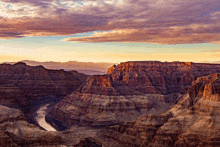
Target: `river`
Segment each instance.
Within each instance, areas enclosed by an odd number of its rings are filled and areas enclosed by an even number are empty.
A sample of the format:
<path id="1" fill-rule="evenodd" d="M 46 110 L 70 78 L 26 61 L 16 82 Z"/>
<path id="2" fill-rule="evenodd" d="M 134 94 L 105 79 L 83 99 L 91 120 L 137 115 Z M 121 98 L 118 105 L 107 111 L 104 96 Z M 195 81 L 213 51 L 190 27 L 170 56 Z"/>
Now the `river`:
<path id="1" fill-rule="evenodd" d="M 51 104 L 46 104 L 42 106 L 37 110 L 37 113 L 36 120 L 39 125 L 43 128 L 48 131 L 58 131 L 51 126 L 51 125 L 46 122 L 45 118 L 47 111 L 47 107 Z"/>

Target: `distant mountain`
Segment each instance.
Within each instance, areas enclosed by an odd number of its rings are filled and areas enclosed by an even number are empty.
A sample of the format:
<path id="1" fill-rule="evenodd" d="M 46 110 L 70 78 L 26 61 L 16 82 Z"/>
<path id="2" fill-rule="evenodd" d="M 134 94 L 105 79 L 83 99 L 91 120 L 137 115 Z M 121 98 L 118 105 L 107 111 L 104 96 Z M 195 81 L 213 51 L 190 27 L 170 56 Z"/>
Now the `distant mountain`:
<path id="1" fill-rule="evenodd" d="M 19 62 L 23 62 L 27 64 L 28 65 L 32 66 L 36 66 L 41 65 L 48 69 L 63 69 L 67 71 L 74 70 L 78 71 L 79 72 L 83 73 L 87 75 L 91 75 L 98 74 L 102 75 L 107 73 L 108 68 L 115 64 L 113 63 L 108 63 L 102 62 L 98 63 L 88 62 L 79 62 L 75 61 L 63 62 L 52 62 L 54 61 L 46 62 L 41 62 L 35 61 L 23 60 Z M 16 63 L 14 62 L 8 62 L 6 63 L 12 64 Z"/>
<path id="2" fill-rule="evenodd" d="M 220 61 L 215 61 L 211 63 L 220 64 Z"/>
<path id="3" fill-rule="evenodd" d="M 220 64 L 220 61 L 211 61 L 213 62 L 208 61 L 204 61 L 201 63 L 205 63 L 216 64 Z"/>
<path id="4" fill-rule="evenodd" d="M 19 62 L 13 65 L 7 64 L 0 64 L 0 104 L 5 104 L 12 105 L 17 103 L 22 106 L 27 106 L 35 100 L 37 100 L 42 97 L 49 96 L 62 97 L 72 93 L 75 90 L 82 84 L 85 83 L 87 76 L 81 73 L 78 73 L 75 71 L 68 72 L 63 70 L 51 70 L 47 69 L 42 66 L 29 66 L 22 62 Z M 13 93 L 17 93 L 14 96 Z"/>

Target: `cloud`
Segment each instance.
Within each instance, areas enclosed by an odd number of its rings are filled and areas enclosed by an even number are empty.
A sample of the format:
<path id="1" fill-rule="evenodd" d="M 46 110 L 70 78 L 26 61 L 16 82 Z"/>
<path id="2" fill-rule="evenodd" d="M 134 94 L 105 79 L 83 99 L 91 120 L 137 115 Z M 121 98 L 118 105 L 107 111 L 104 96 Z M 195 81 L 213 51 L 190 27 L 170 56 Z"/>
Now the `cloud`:
<path id="1" fill-rule="evenodd" d="M 25 58 L 14 56 L 8 55 L 4 55 L 0 54 L 0 62 L 13 61 L 18 61 L 23 59 Z"/>
<path id="2" fill-rule="evenodd" d="M 75 0 L 31 0 L 0 0 L 0 4 L 4 4 L 4 8 L 0 11 L 0 24 L 4 27 L 0 27 L 0 38 L 8 39 L 29 36 L 53 36 L 60 35 L 64 36 L 79 33 L 84 33 L 94 31 L 101 31 L 103 32 L 90 37 L 82 37 L 65 39 L 66 41 L 85 42 L 148 42 L 164 44 L 193 43 L 203 43 L 205 42 L 216 43 L 220 41 L 219 35 L 220 27 L 220 3 L 216 0 L 174 0 L 144 0 L 88 0 L 90 1 L 82 0 L 81 1 Z M 6 7 L 11 4 L 10 8 Z"/>
<path id="3" fill-rule="evenodd" d="M 10 3 L 15 4 L 26 4 L 35 6 L 39 6 L 42 5 L 40 6 L 46 5 L 44 4 L 54 1 L 52 0 L 1 0 L 1 2 L 9 3 L 12 4 Z"/>
<path id="4" fill-rule="evenodd" d="M 213 53 L 220 52 L 220 50 L 219 49 L 216 49 L 212 50 L 202 50 L 202 52 L 209 52 Z"/>
<path id="5" fill-rule="evenodd" d="M 180 26 L 174 27 L 161 28 L 149 29 L 133 29 L 115 30 L 111 32 L 106 32 L 96 33 L 92 36 L 86 37 L 79 37 L 63 39 L 66 41 L 79 42 L 137 42 L 148 43 L 169 44 L 175 44 L 196 43 L 205 43 L 209 42 L 211 43 L 220 40 L 220 38 L 219 29 L 215 27 L 209 26 L 200 26 L 195 28 L 195 27 L 196 26 L 192 25 L 191 26 L 179 27 Z"/>

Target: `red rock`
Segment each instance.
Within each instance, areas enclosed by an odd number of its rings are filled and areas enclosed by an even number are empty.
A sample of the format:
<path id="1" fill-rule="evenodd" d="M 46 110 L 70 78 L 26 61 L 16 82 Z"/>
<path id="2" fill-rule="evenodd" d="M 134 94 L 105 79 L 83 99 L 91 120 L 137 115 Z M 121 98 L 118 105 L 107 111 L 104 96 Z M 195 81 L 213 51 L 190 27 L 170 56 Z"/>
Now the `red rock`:
<path id="1" fill-rule="evenodd" d="M 98 89 L 92 86 L 98 86 L 100 90 L 104 87 L 111 87 L 112 90 L 115 89 L 115 91 L 121 95 L 129 95 L 149 93 L 154 94 L 163 94 L 178 93 L 182 93 L 182 94 L 186 93 L 189 88 L 191 84 L 196 78 L 200 76 L 205 76 L 214 73 L 220 72 L 220 65 L 216 64 L 209 64 L 186 62 L 170 62 L 148 61 L 139 61 L 135 62 L 126 62 L 110 67 L 108 71 L 108 75 L 102 77 L 98 76 L 92 76 L 87 82 L 87 88 L 86 86 L 82 88 L 87 93 L 91 91 Z M 90 92 L 94 94 L 97 92 Z"/>
<path id="2" fill-rule="evenodd" d="M 153 146 L 176 147 L 183 146 L 181 147 L 190 146 L 207 146 L 214 147 L 219 146 L 220 134 L 219 136 L 220 124 L 220 118 L 219 120 L 220 112 L 220 73 L 214 74 L 197 78 L 197 80 L 193 82 L 187 94 L 180 99 L 177 104 L 172 107 L 169 111 L 160 115 L 143 115 L 135 120 L 131 122 L 124 123 L 119 125 L 113 126 L 108 130 L 103 131 L 103 136 L 106 136 L 106 141 L 101 145 L 108 146 L 147 146 L 145 147 Z"/>
<path id="3" fill-rule="evenodd" d="M 111 76 L 107 75 L 94 75 L 96 76 L 92 76 L 87 79 L 87 82 L 85 86 L 81 86 L 77 91 L 81 93 L 95 94 L 100 95 L 118 95 L 117 91 L 112 87 L 112 80 Z"/>
<path id="4" fill-rule="evenodd" d="M 114 69 L 115 71 L 116 65 L 114 65 L 108 69 L 107 74 L 111 74 Z"/>
<path id="5" fill-rule="evenodd" d="M 220 72 L 220 65 L 214 64 L 205 64 L 178 62 L 170 62 L 149 61 L 143 62 L 127 62 L 111 67 L 108 71 L 108 75 L 95 75 L 88 78 L 87 84 L 78 88 L 76 92 L 69 96 L 58 104 L 54 108 L 49 115 L 62 122 L 68 127 L 70 126 L 79 122 L 89 122 L 93 125 L 101 124 L 106 125 L 127 121 L 138 117 L 143 114 L 159 114 L 167 111 L 169 107 L 176 103 L 179 97 L 179 93 L 186 94 L 191 82 L 201 75 L 207 75 L 213 72 Z M 126 119 L 123 117 L 126 116 Z"/>
<path id="6" fill-rule="evenodd" d="M 194 82 L 193 83 L 188 92 L 190 97 L 198 97 L 208 99 L 206 100 L 220 101 L 220 74 L 210 74 L 212 75 L 196 78 L 198 79 Z"/>
<path id="7" fill-rule="evenodd" d="M 22 91 L 24 96 L 19 98 L 18 100 L 21 99 L 20 102 L 28 104 L 30 103 L 25 103 L 30 100 L 35 100 L 42 97 L 47 96 L 53 95 L 59 97 L 65 96 L 72 93 L 75 90 L 79 87 L 81 83 L 79 79 L 75 77 L 69 72 L 67 72 L 63 70 L 50 70 L 46 69 L 42 66 L 35 66 L 37 67 L 28 66 L 24 63 L 19 62 L 13 65 L 7 64 L 1 64 L 0 67 L 0 87 L 8 87 L 8 89 L 17 89 L 17 91 Z M 4 97 L 7 99 L 8 96 Z"/>

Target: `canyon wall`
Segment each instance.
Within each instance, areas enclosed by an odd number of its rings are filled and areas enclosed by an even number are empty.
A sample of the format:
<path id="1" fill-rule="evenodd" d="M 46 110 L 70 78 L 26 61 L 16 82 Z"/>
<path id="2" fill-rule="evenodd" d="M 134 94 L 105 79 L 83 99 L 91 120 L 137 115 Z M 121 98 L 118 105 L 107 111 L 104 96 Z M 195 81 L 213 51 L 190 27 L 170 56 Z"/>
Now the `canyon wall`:
<path id="1" fill-rule="evenodd" d="M 75 90 L 81 85 L 82 81 L 71 73 L 63 70 L 50 70 L 46 69 L 42 66 L 37 66 L 35 67 L 29 66 L 24 63 L 17 63 L 13 65 L 7 64 L 0 64 L 0 91 L 1 95 L 0 98 L 1 104 L 11 105 L 19 103 L 23 106 L 27 106 L 33 101 L 45 96 L 49 96 L 62 97 L 72 93 Z"/>
<path id="2" fill-rule="evenodd" d="M 110 147 L 112 146 L 117 147 L 147 146 L 145 147 L 159 146 L 168 147 L 172 146 L 176 147 L 183 146 L 195 147 L 210 146 L 219 146 L 220 134 L 219 136 L 220 124 L 220 118 L 219 120 L 220 112 L 220 95 L 219 91 L 220 83 L 220 74 L 213 74 L 197 78 L 192 84 L 186 95 L 185 95 L 179 100 L 177 104 L 172 107 L 169 111 L 160 115 L 144 115 L 131 122 L 113 126 L 109 130 L 104 131 L 103 135 L 108 139 L 103 143 L 103 146 Z"/>
<path id="3" fill-rule="evenodd" d="M 59 102 L 47 116 L 48 120 L 52 120 L 57 121 L 68 128 L 73 125 L 86 123 L 93 126 L 101 125 L 104 126 L 126 122 L 139 117 L 144 114 L 151 114 L 158 115 L 170 109 L 179 99 L 181 95 L 186 94 L 192 82 L 198 77 L 220 72 L 220 65 L 214 64 L 206 64 L 186 62 L 172 62 L 144 61 L 142 62 L 126 62 L 110 67 L 107 75 L 94 75 L 88 78 L 86 84 L 81 86 L 69 96 Z"/>
<path id="4" fill-rule="evenodd" d="M 191 84 L 197 77 L 204 76 L 214 73 L 220 73 L 220 64 L 191 63 L 193 62 L 170 62 L 148 61 L 137 61 L 135 62 L 125 62 L 118 65 L 114 65 L 108 69 L 108 75 L 99 76 L 101 75 L 96 75 L 89 77 L 86 86 L 82 87 L 78 91 L 82 93 L 88 93 L 92 94 L 94 93 L 104 95 L 135 95 L 147 93 L 148 94 L 162 94 L 164 95 L 174 93 L 178 93 L 185 94 L 189 88 Z"/>
<path id="5" fill-rule="evenodd" d="M 158 62 L 151 61 L 147 62 L 126 62 L 109 68 L 107 75 L 97 75 L 89 77 L 84 85 L 79 85 L 84 82 L 86 77 L 80 79 L 81 75 L 75 72 L 66 72 L 62 70 L 48 70 L 41 66 L 33 67 L 20 63 L 13 65 L 4 64 L 0 66 L 0 103 L 6 106 L 0 105 L 0 143 L 5 146 L 85 146 L 122 147 L 144 146 L 149 147 L 168 147 L 172 146 L 176 147 L 183 146 L 195 147 L 208 146 L 219 146 L 220 114 L 220 65 L 177 62 Z M 17 108 L 6 107 L 9 106 L 15 106 L 17 102 L 21 106 L 26 106 L 42 99 L 43 96 L 63 97 L 65 98 L 52 107 L 46 118 L 54 126 L 58 128 L 61 126 L 67 130 L 52 132 L 42 130 L 35 125 L 29 123 L 25 113 Z"/>

